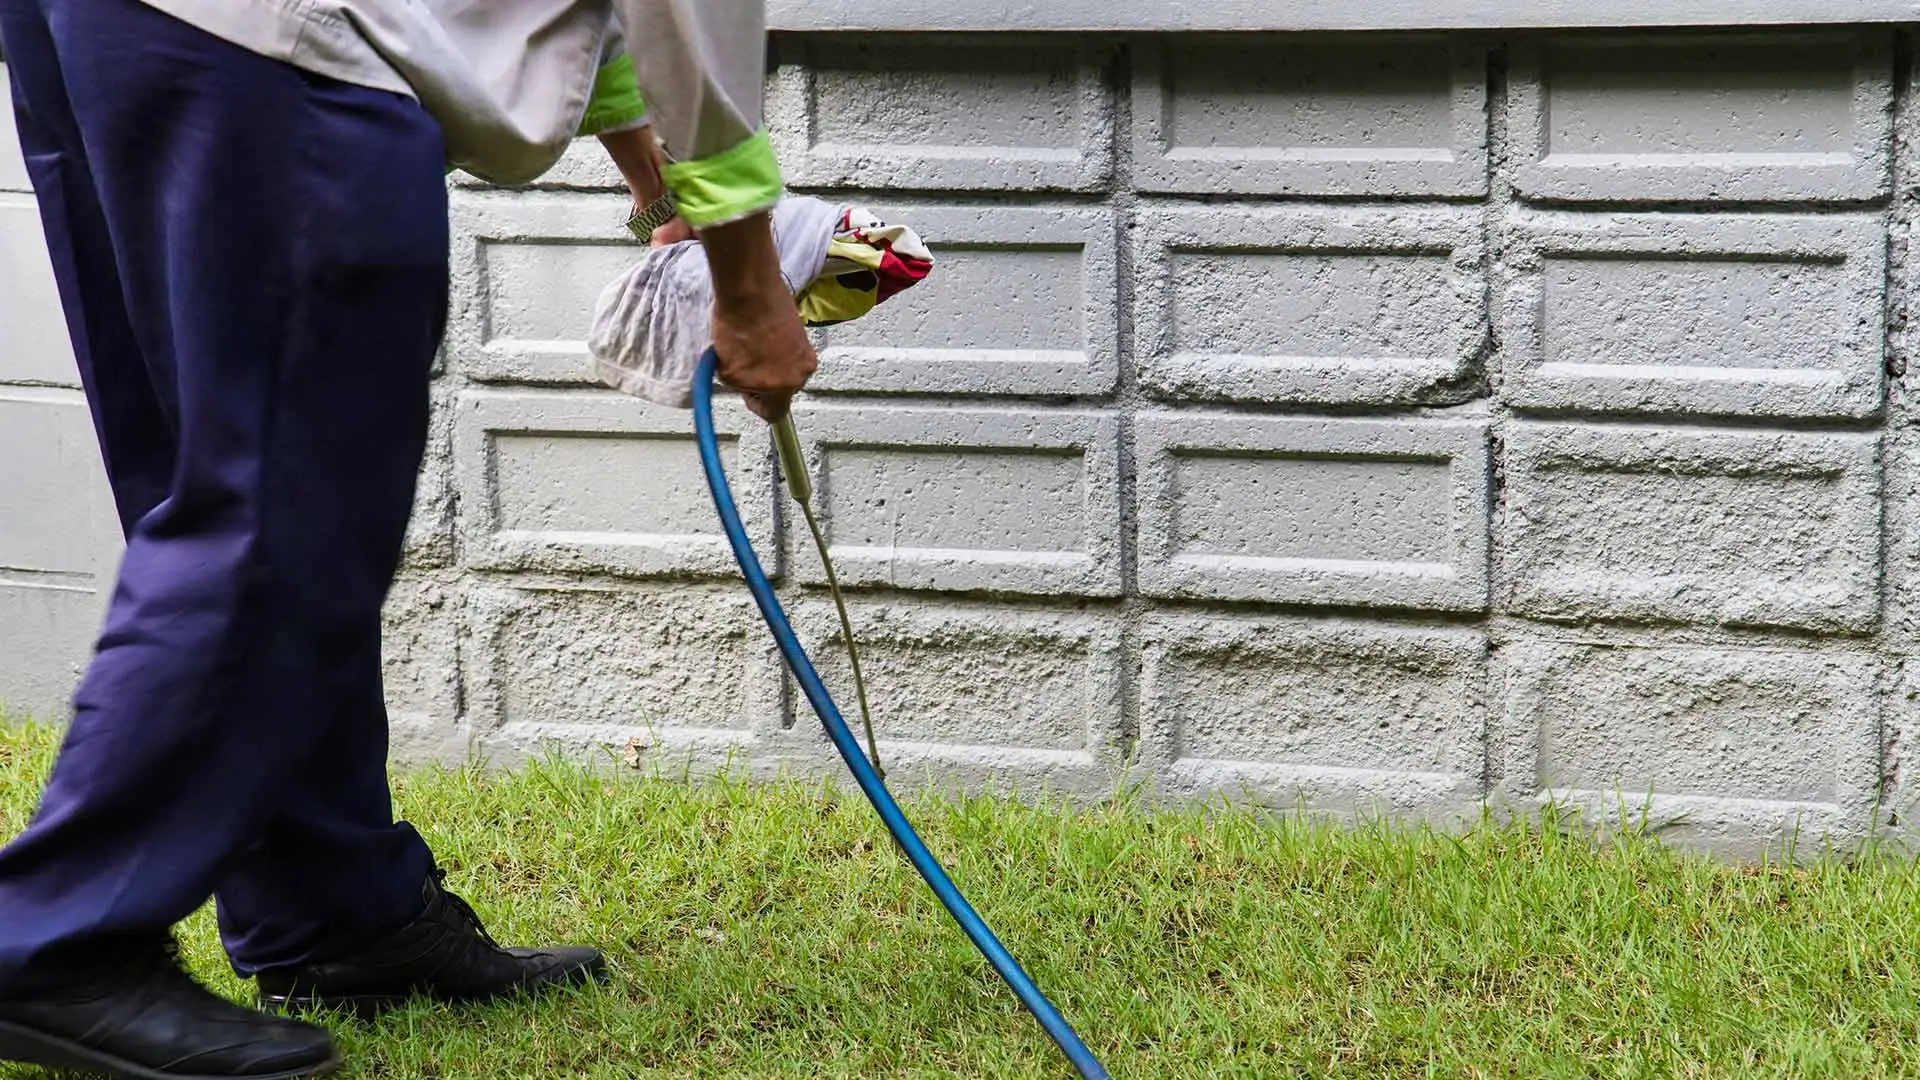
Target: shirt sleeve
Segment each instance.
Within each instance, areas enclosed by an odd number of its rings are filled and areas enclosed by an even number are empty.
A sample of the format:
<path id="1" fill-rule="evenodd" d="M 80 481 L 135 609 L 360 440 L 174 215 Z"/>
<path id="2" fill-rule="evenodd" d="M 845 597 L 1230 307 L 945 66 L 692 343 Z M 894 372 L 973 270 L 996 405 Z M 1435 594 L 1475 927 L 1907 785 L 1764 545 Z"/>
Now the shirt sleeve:
<path id="1" fill-rule="evenodd" d="M 770 208 L 781 195 L 781 176 L 763 122 L 763 106 L 766 24 L 764 0 L 615 0 L 653 130 L 673 159 L 666 167 L 664 179 L 675 196 L 682 217 L 695 229 L 721 224 Z"/>
<path id="2" fill-rule="evenodd" d="M 598 68 L 589 101 L 578 130 L 580 136 L 607 134 L 639 127 L 649 122 L 648 110 L 638 87 L 635 66 L 630 56 L 623 53 Z"/>

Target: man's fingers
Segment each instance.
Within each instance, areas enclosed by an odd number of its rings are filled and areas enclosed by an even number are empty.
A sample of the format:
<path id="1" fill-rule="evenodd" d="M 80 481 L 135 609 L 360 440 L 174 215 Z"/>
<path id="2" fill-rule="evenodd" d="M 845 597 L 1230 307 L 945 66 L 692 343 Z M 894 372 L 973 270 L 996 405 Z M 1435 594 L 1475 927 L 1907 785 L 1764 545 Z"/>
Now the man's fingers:
<path id="1" fill-rule="evenodd" d="M 675 217 L 667 223 L 655 229 L 650 236 L 649 247 L 659 248 L 683 241 L 694 239 L 694 232 L 683 218 Z"/>
<path id="2" fill-rule="evenodd" d="M 768 397 L 791 397 L 805 387 L 805 377 L 793 373 L 751 368 L 738 368 L 730 370 L 723 353 L 716 375 L 721 383 L 744 395 L 750 394 Z"/>
<path id="3" fill-rule="evenodd" d="M 744 402 L 749 410 L 770 424 L 776 423 L 785 417 L 790 410 L 792 394 L 764 394 L 748 392 L 742 395 Z"/>
<path id="4" fill-rule="evenodd" d="M 803 337 L 800 342 L 802 350 L 788 357 L 784 361 L 751 363 L 730 362 L 731 350 L 721 349 L 718 373 L 721 380 L 737 390 L 765 395 L 789 396 L 800 391 L 817 368 L 817 358 Z"/>

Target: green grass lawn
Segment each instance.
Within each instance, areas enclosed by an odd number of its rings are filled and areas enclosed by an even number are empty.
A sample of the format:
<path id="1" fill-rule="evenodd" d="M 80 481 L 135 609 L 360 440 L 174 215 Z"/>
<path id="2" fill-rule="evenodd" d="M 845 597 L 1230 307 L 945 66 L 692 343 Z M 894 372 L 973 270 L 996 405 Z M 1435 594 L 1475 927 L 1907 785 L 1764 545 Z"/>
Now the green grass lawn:
<path id="1" fill-rule="evenodd" d="M 1920 891 L 1913 863 L 1882 859 L 1795 869 L 1718 867 L 1634 839 L 1596 845 L 1550 827 L 1489 823 L 1462 836 L 1378 827 L 1346 832 L 1249 812 L 1147 812 L 1125 805 L 1075 812 L 997 800 L 916 800 L 907 811 L 980 909 L 1118 1077 L 1920 1077 Z M 402 779 L 398 799 L 504 942 L 588 941 L 608 949 L 617 974 L 608 987 L 460 1011 L 416 1005 L 369 1025 L 338 1024 L 354 1077 L 1067 1077 L 1070 1071 L 931 898 L 857 793 L 820 787 L 597 777 L 568 766 L 542 766 L 513 775 L 431 770 Z M 55 743 L 48 728 L 0 728 L 0 833 L 16 830 L 29 812 Z M 223 963 L 208 911 L 184 929 L 194 968 L 224 992 L 244 993 Z M 0 1067 L 4 1080 L 40 1074 Z"/>

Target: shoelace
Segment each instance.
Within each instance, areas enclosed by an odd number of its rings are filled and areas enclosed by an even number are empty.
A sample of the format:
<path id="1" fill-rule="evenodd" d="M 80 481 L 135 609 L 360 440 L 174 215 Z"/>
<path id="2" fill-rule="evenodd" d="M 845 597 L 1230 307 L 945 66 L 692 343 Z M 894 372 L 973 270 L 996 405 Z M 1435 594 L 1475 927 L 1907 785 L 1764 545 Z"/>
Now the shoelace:
<path id="1" fill-rule="evenodd" d="M 191 976 L 187 974 L 183 950 L 177 937 L 170 933 L 152 945 L 141 948 L 131 957 L 130 972 L 125 968 L 110 977 L 117 981 L 123 980 L 132 972 L 143 982 L 149 984 L 166 982 L 191 981 Z"/>
<path id="2" fill-rule="evenodd" d="M 103 970 L 99 977 L 104 983 L 124 987 L 133 979 L 149 993 L 158 993 L 162 987 L 187 985 L 199 990 L 200 986 L 187 971 L 182 947 L 177 937 L 169 934 L 154 944 L 139 949 L 129 957 L 130 962 L 125 967 Z"/>
<path id="3" fill-rule="evenodd" d="M 435 869 L 431 875 L 440 897 L 455 910 L 480 939 L 495 951 L 504 951 L 500 945 L 493 939 L 475 910 L 463 898 L 447 889 L 444 884 L 446 874 L 444 870 Z"/>

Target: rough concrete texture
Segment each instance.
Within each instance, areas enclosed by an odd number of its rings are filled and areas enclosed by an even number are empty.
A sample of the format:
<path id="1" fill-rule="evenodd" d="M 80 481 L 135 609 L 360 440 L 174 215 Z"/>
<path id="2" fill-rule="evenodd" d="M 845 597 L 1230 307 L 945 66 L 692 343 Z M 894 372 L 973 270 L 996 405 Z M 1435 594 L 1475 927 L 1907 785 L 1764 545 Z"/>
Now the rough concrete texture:
<path id="1" fill-rule="evenodd" d="M 738 573 L 713 509 L 687 414 L 612 392 L 467 391 L 454 401 L 454 465 L 460 496 L 461 542 L 466 565 L 478 569 L 652 577 L 667 576 L 730 577 Z M 734 495 L 756 547 L 770 548 L 774 541 L 771 478 L 765 455 L 738 452 L 747 411 L 730 400 L 716 408 L 716 424 Z"/>
<path id="2" fill-rule="evenodd" d="M 469 752 L 467 734 L 461 721 L 463 713 L 461 657 L 461 611 L 464 589 L 459 574 L 403 571 L 391 590 L 383 616 L 383 642 L 384 680 L 391 733 L 390 752 L 399 760 L 462 762 Z"/>
<path id="3" fill-rule="evenodd" d="M 1834 634 L 1871 632 L 1880 614 L 1879 470 L 1875 440 L 1870 435 L 1519 423 L 1509 428 L 1506 521 L 1508 603 L 1514 613 L 1553 619 L 1692 623 L 1795 628 Z"/>
<path id="4" fill-rule="evenodd" d="M 1920 13 L 1912 0 L 1718 0 L 1709 5 L 1677 0 L 1374 0 L 1366 4 L 1345 0 L 1219 0 L 1199 6 L 1188 0 L 1055 0 L 1039 5 L 1027 0 L 769 0 L 769 24 L 774 30 L 819 32 L 892 31 L 1003 31 L 1014 29 L 1065 31 L 1245 31 L 1392 30 L 1697 26 L 1778 25 L 1817 23 L 1913 22 Z"/>
<path id="5" fill-rule="evenodd" d="M 1507 713 L 1494 751 L 1504 759 L 1503 796 L 1517 801 L 1551 799 L 1580 806 L 1597 817 L 1641 823 L 1688 843 L 1748 852 L 1774 845 L 1796 826 L 1816 848 L 1822 834 L 1858 835 L 1871 826 L 1879 779 L 1880 730 L 1872 655 L 1846 650 L 1600 647 L 1528 639 L 1508 646 Z"/>
<path id="6" fill-rule="evenodd" d="M 440 569 L 454 566 L 457 558 L 455 527 L 457 506 L 453 472 L 453 429 L 456 412 L 454 391 L 450 380 L 438 379 L 433 387 L 432 412 L 423 461 L 416 486 L 414 507 L 405 542 L 404 566 L 414 569 Z"/>
<path id="7" fill-rule="evenodd" d="M 445 354 L 462 373 L 473 380 L 561 385 L 594 383 L 586 346 L 595 300 L 606 285 L 633 262 L 632 242 L 623 225 L 631 206 L 591 196 L 556 194 L 528 200 L 494 192 L 457 191 L 453 196 L 452 298 Z"/>
<path id="8" fill-rule="evenodd" d="M 1121 773 L 1126 738 L 1122 697 L 1125 677 L 1119 625 L 1103 611 L 997 609 L 856 595 L 849 605 L 884 765 L 895 780 L 967 787 L 990 785 L 1087 797 L 1111 794 Z M 822 594 L 801 597 L 793 610 L 805 644 L 854 732 L 861 736 L 855 689 L 833 606 Z M 839 759 L 815 733 L 820 729 L 794 685 L 800 752 L 787 755 L 791 771 L 839 770 Z"/>
<path id="9" fill-rule="evenodd" d="M 11 98 L 10 83 L 0 82 L 0 191 L 13 192 L 27 192 L 30 188 L 23 158 L 18 152 L 19 142 Z M 11 267 L 13 263 L 9 261 L 0 264 Z"/>
<path id="10" fill-rule="evenodd" d="M 1645 202 L 1672 200 L 1719 202 L 1880 199 L 1888 192 L 1891 39 L 1884 31 L 1789 35 L 1775 34 L 1564 39 L 1519 49 L 1514 60 L 1511 128 L 1522 165 L 1514 180 L 1523 196 L 1549 200 Z"/>
<path id="11" fill-rule="evenodd" d="M 833 405 L 808 408 L 797 422 L 810 454 L 814 497 L 836 571 L 845 586 L 1116 597 L 1122 590 L 1117 422 L 1111 415 L 1089 412 Z M 801 582 L 824 583 L 824 572 L 803 524 L 787 530 Z"/>
<path id="12" fill-rule="evenodd" d="M 1405 627 L 1330 619 L 1223 617 L 1170 613 L 1151 616 L 1143 629 L 1139 768 L 1159 777 L 1162 790 L 1190 797 L 1221 790 L 1287 809 L 1298 807 L 1346 815 L 1389 814 L 1443 817 L 1463 811 L 1480 799 L 1486 725 L 1484 635 L 1468 630 Z"/>
<path id="13" fill-rule="evenodd" d="M 1528 213 L 1515 214 L 1506 241 L 1508 284 L 1500 303 L 1500 321 L 1509 361 L 1503 393 L 1510 402 L 1528 409 L 1782 417 L 1869 417 L 1881 408 L 1885 346 L 1886 234 L 1880 215 Z"/>
<path id="14" fill-rule="evenodd" d="M 1881 800 L 1877 834 L 1890 838 L 1898 848 L 1907 849 L 1920 842 L 1920 768 L 1916 768 L 1912 760 L 1920 751 L 1920 673 L 1911 657 L 1901 657 L 1885 664 L 1881 681 L 1886 705 L 1879 749 Z"/>
<path id="15" fill-rule="evenodd" d="M 1133 80 L 1134 176 L 1140 190 L 1169 193 L 1358 196 L 1469 196 L 1486 192 L 1486 54 L 1482 44 L 1444 38 L 1229 41 L 1175 37 L 1137 48 Z"/>
<path id="16" fill-rule="evenodd" d="M 7 351 L 4 369 L 10 383 L 25 385 L 79 387 L 79 380 L 64 321 L 59 317 L 59 302 L 35 200 L 30 195 L 0 190 L 0 329 Z"/>
<path id="17" fill-rule="evenodd" d="M 779 672 L 770 642 L 757 624 L 751 600 L 743 589 L 712 585 L 649 586 L 640 588 L 508 587 L 488 584 L 467 587 L 459 671 L 469 745 L 493 760 L 510 763 L 555 747 L 577 753 L 623 753 L 631 745 L 642 761 L 674 768 L 688 762 L 707 767 L 750 764 L 757 739 L 778 735 L 784 725 Z"/>
<path id="18" fill-rule="evenodd" d="M 92 639 L 110 592 L 120 538 L 86 404 L 77 390 L 0 385 L 0 688 L 0 701 L 36 716 L 62 716 L 73 687 L 91 653 Z M 13 323 L 0 323 L 0 359 L 10 355 Z"/>
<path id="19" fill-rule="evenodd" d="M 1475 397 L 1488 341 L 1481 217 L 1474 209 L 1209 207 L 1140 211 L 1135 227 L 1134 362 L 1143 390 L 1166 401 L 1237 401 L 1342 405 L 1449 404 Z"/>
<path id="20" fill-rule="evenodd" d="M 1523 33 L 1499 27 L 1699 21 L 1700 12 L 1661 0 L 1588 3 L 987 4 L 807 0 L 775 18 L 906 32 L 777 34 L 769 79 L 771 122 L 794 184 L 870 206 L 919 227 L 940 257 L 934 278 L 862 321 L 822 332 L 823 373 L 797 412 L 820 511 L 850 596 L 895 780 L 1099 796 L 1128 783 L 1177 799 L 1223 794 L 1343 816 L 1387 813 L 1436 819 L 1565 799 L 1603 818 L 1645 804 L 1670 835 L 1733 854 L 1907 829 L 1920 804 L 1920 408 L 1910 304 L 1920 291 L 1909 243 L 1920 199 L 1912 45 L 1887 28 Z M 617 176 L 588 141 L 537 186 L 501 192 L 456 177 L 453 313 L 407 564 L 386 616 L 397 757 L 515 761 L 552 745 L 611 763 L 839 775 L 840 764 L 778 664 L 707 506 L 686 417 L 595 388 L 582 345 L 593 296 L 633 258 Z M 0 579 L 0 695 L 51 713 L 84 662 L 111 557 L 111 518 L 71 500 L 100 481 L 17 160 L 0 162 L 0 507 Z M 758 424 L 729 402 L 719 420 L 751 532 L 851 721 L 854 705 L 821 572 Z M 1874 1 L 1738 0 L 1715 17 L 1823 21 L 1889 17 Z M 1190 27 L 1396 27 L 1425 35 L 1139 34 L 1172 18 Z M 951 34 L 975 29 L 1107 28 L 1102 35 Z"/>
<path id="21" fill-rule="evenodd" d="M 1067 38 L 1020 39 L 863 36 L 784 43 L 777 49 L 778 67 L 768 86 L 767 117 L 788 181 L 795 186 L 914 190 L 1027 190 L 1096 191 L 1108 186 L 1112 169 L 1114 116 L 1108 100 L 1102 57 Z"/>
<path id="22" fill-rule="evenodd" d="M 1119 378 L 1115 215 L 1109 208 L 1085 209 L 878 203 L 862 198 L 858 203 L 888 219 L 905 223 L 938 252 L 938 287 L 914 287 L 859 320 L 824 329 L 817 337 L 822 368 L 809 387 L 817 393 L 923 393 L 1039 396 L 1102 395 L 1113 392 Z"/>
<path id="23" fill-rule="evenodd" d="M 1459 420 L 1349 420 L 1148 413 L 1136 421 L 1139 590 L 1145 596 L 1478 611 L 1486 606 L 1488 469 L 1486 424 Z"/>

